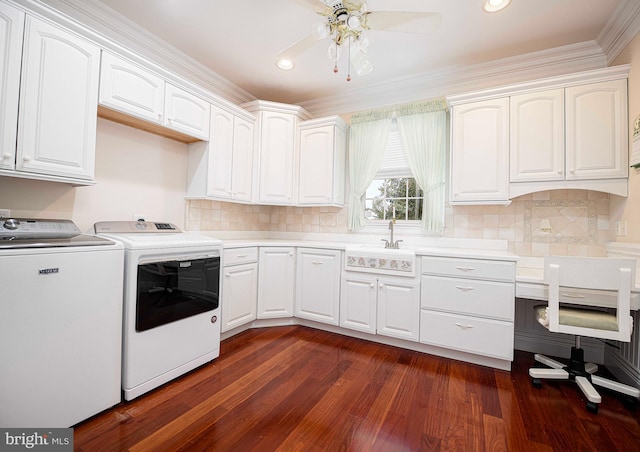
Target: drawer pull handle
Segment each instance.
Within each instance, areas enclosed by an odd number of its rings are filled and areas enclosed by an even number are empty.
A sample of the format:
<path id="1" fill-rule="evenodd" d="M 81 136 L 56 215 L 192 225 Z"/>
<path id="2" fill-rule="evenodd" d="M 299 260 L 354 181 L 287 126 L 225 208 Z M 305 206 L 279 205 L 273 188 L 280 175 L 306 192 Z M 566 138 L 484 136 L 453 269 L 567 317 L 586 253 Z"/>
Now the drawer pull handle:
<path id="1" fill-rule="evenodd" d="M 465 272 L 467 272 L 475 270 L 476 269 L 472 267 L 458 266 L 457 265 L 456 269 Z"/>
<path id="2" fill-rule="evenodd" d="M 462 324 L 458 322 L 456 322 L 455 325 L 463 329 L 470 329 L 474 327 L 473 325 L 469 324 Z"/>
<path id="3" fill-rule="evenodd" d="M 316 265 L 320 265 L 324 263 L 321 261 L 312 261 L 312 264 Z"/>
<path id="4" fill-rule="evenodd" d="M 567 298 L 579 299 L 583 299 L 586 297 L 583 295 L 567 293 L 563 293 L 560 295 Z"/>
<path id="5" fill-rule="evenodd" d="M 456 288 L 464 292 L 466 292 L 474 290 L 474 287 L 462 286 L 456 286 Z"/>
<path id="6" fill-rule="evenodd" d="M 248 257 L 248 254 L 240 254 L 242 255 L 237 255 L 238 258 L 244 258 Z"/>

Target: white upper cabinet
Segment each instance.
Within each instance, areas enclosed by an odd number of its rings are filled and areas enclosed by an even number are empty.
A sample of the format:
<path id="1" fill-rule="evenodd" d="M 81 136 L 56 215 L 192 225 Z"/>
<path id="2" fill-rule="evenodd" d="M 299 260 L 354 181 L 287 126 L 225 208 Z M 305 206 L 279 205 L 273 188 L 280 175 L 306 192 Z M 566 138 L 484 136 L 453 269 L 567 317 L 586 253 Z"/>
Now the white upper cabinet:
<path id="1" fill-rule="evenodd" d="M 287 205 L 295 205 L 295 188 L 298 182 L 297 171 L 298 166 L 299 148 L 298 136 L 299 130 L 299 123 L 301 119 L 308 119 L 307 113 L 300 107 L 278 103 L 262 101 L 255 101 L 242 105 L 246 110 L 254 114 L 256 118 L 255 143 L 256 166 L 254 170 L 254 178 L 257 182 L 254 188 L 254 201 L 260 204 Z"/>
<path id="2" fill-rule="evenodd" d="M 305 121 L 300 124 L 299 184 L 298 189 L 298 205 L 306 206 L 319 205 L 325 205 L 344 206 L 344 194 L 347 138 L 347 126 L 338 116 L 325 118 Z"/>
<path id="3" fill-rule="evenodd" d="M 99 104 L 156 124 L 162 124 L 164 111 L 164 80 L 134 64 L 106 52 L 102 52 L 102 60 Z"/>
<path id="4" fill-rule="evenodd" d="M 452 112 L 451 204 L 492 204 L 532 192 L 556 189 L 573 189 L 594 190 L 624 196 L 628 195 L 628 129 L 627 90 L 628 64 L 545 79 L 449 97 Z"/>
<path id="5" fill-rule="evenodd" d="M 566 143 L 566 179 L 595 179 L 624 178 L 628 177 L 628 140 L 627 79 L 622 79 L 570 87 L 566 89 L 567 132 Z"/>
<path id="6" fill-rule="evenodd" d="M 451 181 L 451 204 L 508 202 L 509 146 L 509 98 L 500 98 L 452 106 L 452 119 L 451 134 L 452 150 Z"/>
<path id="7" fill-rule="evenodd" d="M 253 175 L 254 121 L 252 116 L 236 107 L 236 111 L 212 105 L 210 125 L 211 135 L 209 142 L 194 143 L 189 145 L 188 180 L 188 196 L 242 202 L 250 202 L 252 198 Z"/>
<path id="8" fill-rule="evenodd" d="M 260 113 L 258 134 L 259 162 L 259 181 L 258 202 L 266 204 L 293 205 L 294 174 L 296 151 L 295 141 L 297 126 L 297 119 L 295 115 L 266 111 Z"/>
<path id="9" fill-rule="evenodd" d="M 551 90 L 512 96 L 510 100 L 510 178 L 511 182 L 525 181 L 562 180 L 564 176 L 564 89 Z"/>
<path id="10" fill-rule="evenodd" d="M 124 59 L 104 51 L 102 57 L 100 92 L 99 102 L 101 106 L 125 115 L 118 115 L 102 110 L 101 115 L 107 118 L 187 142 L 209 139 L 209 125 L 210 103 L 164 80 L 154 73 Z M 173 134 L 148 126 L 144 122 L 161 126 L 179 133 Z M 133 121 L 134 117 L 145 122 Z"/>
<path id="11" fill-rule="evenodd" d="M 5 3 L 0 3 L 0 42 L 4 43 L 0 48 L 0 169 L 15 170 L 16 131 L 17 126 L 22 46 L 22 41 L 24 26 L 25 14 Z"/>
<path id="12" fill-rule="evenodd" d="M 16 164 L 16 170 L 26 172 L 89 180 L 93 180 L 94 170 L 100 51 L 98 47 L 70 33 L 35 18 L 26 17 L 20 95 Z"/>
<path id="13" fill-rule="evenodd" d="M 165 121 L 165 125 L 170 128 L 205 141 L 209 139 L 209 130 L 210 104 L 207 102 L 169 83 L 165 83 L 165 90 L 164 115 Z"/>

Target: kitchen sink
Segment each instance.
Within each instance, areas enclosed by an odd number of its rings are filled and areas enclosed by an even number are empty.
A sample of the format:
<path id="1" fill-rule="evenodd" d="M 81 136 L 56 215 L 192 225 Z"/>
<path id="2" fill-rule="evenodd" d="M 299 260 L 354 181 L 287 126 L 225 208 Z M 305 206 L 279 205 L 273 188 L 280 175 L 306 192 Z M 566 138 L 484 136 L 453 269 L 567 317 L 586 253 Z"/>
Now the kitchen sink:
<path id="1" fill-rule="evenodd" d="M 411 277 L 415 276 L 415 266 L 416 256 L 414 251 L 409 249 L 395 249 L 385 248 L 381 245 L 379 246 L 358 246 L 348 247 L 345 251 L 345 270 L 390 275 L 394 275 Z"/>

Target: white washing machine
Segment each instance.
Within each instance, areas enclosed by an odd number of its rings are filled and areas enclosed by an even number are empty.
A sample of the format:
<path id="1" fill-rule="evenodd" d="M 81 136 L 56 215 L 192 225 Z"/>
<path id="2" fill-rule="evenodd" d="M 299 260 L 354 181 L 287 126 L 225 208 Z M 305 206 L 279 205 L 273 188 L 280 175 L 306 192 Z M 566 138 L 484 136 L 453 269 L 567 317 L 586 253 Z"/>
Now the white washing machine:
<path id="1" fill-rule="evenodd" d="M 180 231 L 174 224 L 148 221 L 110 221 L 95 223 L 94 228 L 96 234 L 122 243 L 125 248 L 122 385 L 125 400 L 131 400 L 219 356 L 220 341 L 220 261 L 222 242 L 214 238 Z"/>
<path id="2" fill-rule="evenodd" d="M 69 220 L 20 219 L 0 220 L 0 427 L 29 428 L 67 428 L 118 403 L 121 399 L 121 346 L 123 246 L 116 242 L 84 234 Z"/>

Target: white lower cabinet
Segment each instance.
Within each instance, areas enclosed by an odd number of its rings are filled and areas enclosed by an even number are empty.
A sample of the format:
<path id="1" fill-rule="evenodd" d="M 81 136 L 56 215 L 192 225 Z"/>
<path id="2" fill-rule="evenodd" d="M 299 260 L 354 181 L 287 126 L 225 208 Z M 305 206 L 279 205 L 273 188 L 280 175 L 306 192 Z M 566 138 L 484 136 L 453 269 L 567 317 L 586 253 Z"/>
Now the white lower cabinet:
<path id="1" fill-rule="evenodd" d="M 414 279 L 394 278 L 378 278 L 378 301 L 377 334 L 418 342 L 419 334 L 420 286 L 420 282 Z"/>
<path id="2" fill-rule="evenodd" d="M 221 313 L 222 319 L 221 331 L 225 332 L 250 322 L 256 319 L 258 275 L 257 250 L 255 246 L 245 248 L 224 249 L 223 266 Z"/>
<path id="3" fill-rule="evenodd" d="M 342 252 L 338 250 L 298 248 L 296 258 L 297 262 L 296 285 L 295 316 L 301 318 L 334 325 L 339 325 L 340 281 L 342 256 Z"/>
<path id="4" fill-rule="evenodd" d="M 340 327 L 413 341 L 419 340 L 420 282 L 410 278 L 398 278 L 366 275 L 350 272 L 343 272 L 340 308 Z"/>
<path id="5" fill-rule="evenodd" d="M 294 313 L 295 277 L 295 249 L 291 247 L 261 247 L 259 251 L 259 267 L 257 313 L 257 318 L 261 319 L 272 318 L 292 317 Z"/>
<path id="6" fill-rule="evenodd" d="M 349 272 L 344 272 L 341 285 L 340 318 L 340 326 L 342 327 L 374 334 L 376 333 L 377 313 L 377 278 L 366 274 Z"/>
<path id="7" fill-rule="evenodd" d="M 431 345 L 508 361 L 513 361 L 515 284 L 515 262 L 457 258 L 423 257 L 422 266 L 420 326 L 420 342 Z"/>

